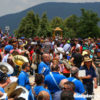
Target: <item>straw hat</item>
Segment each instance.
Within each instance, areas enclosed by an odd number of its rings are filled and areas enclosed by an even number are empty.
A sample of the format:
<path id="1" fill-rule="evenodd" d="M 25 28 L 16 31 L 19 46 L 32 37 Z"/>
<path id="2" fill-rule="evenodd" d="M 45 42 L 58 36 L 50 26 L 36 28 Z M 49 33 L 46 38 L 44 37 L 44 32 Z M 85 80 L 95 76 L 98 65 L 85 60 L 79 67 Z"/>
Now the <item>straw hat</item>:
<path id="1" fill-rule="evenodd" d="M 88 57 L 84 57 L 84 62 L 89 62 L 93 60 L 87 56 Z"/>

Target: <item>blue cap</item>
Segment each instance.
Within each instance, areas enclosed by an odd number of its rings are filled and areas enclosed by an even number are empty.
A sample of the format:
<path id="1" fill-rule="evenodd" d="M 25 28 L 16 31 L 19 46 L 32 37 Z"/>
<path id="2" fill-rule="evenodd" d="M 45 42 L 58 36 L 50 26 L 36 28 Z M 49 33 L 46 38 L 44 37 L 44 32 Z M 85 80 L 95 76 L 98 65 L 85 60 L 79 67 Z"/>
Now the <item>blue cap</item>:
<path id="1" fill-rule="evenodd" d="M 11 45 L 6 45 L 4 49 L 5 51 L 9 51 L 13 49 L 13 46 Z"/>

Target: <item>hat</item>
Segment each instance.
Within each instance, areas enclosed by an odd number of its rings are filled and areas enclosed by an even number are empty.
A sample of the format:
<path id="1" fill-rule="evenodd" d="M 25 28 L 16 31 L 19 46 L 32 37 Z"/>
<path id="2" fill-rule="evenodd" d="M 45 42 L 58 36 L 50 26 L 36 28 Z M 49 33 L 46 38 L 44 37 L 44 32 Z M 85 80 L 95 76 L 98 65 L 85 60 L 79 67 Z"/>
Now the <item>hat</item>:
<path id="1" fill-rule="evenodd" d="M 13 46 L 11 45 L 6 45 L 4 49 L 5 51 L 9 51 L 13 49 Z"/>
<path id="2" fill-rule="evenodd" d="M 83 51 L 82 54 L 82 56 L 84 56 L 88 54 L 88 52 L 87 51 Z"/>
<path id="3" fill-rule="evenodd" d="M 84 57 L 84 62 L 88 62 L 92 61 L 91 57 L 90 59 L 89 56 L 85 56 L 87 57 Z"/>
<path id="4" fill-rule="evenodd" d="M 5 62 L 0 62 L 0 70 L 5 73 L 10 74 L 12 74 L 14 71 L 13 67 L 9 64 Z"/>

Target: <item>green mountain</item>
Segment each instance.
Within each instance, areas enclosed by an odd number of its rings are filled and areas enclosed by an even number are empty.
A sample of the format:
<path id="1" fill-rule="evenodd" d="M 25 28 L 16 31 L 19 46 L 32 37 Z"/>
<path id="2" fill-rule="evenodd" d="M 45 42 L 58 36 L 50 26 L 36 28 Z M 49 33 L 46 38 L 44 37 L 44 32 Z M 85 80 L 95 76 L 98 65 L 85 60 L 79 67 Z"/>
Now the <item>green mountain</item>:
<path id="1" fill-rule="evenodd" d="M 37 5 L 25 10 L 18 13 L 12 14 L 7 15 L 0 17 L 0 29 L 1 27 L 4 31 L 5 26 L 10 26 L 10 30 L 11 34 L 15 29 L 17 29 L 18 26 L 21 20 L 25 15 L 26 17 L 27 12 L 31 10 L 33 10 L 36 14 L 37 12 L 40 16 L 45 12 L 46 12 L 49 19 L 49 20 L 56 16 L 58 16 L 64 19 L 69 16 L 73 14 L 77 14 L 75 15 L 80 16 L 81 14 L 81 13 L 80 9 L 83 8 L 87 10 L 91 10 L 99 14 L 98 15 L 100 18 L 100 2 L 90 3 L 63 3 L 49 2 L 50 3 L 45 3 Z"/>

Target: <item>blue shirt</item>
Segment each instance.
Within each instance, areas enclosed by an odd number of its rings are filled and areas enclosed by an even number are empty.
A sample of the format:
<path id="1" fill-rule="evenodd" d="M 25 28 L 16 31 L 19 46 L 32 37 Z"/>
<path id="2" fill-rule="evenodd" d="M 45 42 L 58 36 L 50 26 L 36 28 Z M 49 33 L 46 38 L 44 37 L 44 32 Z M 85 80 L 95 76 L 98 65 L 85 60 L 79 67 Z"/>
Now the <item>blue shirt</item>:
<path id="1" fill-rule="evenodd" d="M 34 89 L 36 95 L 38 95 L 41 91 L 45 91 L 49 93 L 48 94 L 50 95 L 50 100 L 52 100 L 52 97 L 49 90 L 44 88 L 43 86 L 35 86 Z M 30 90 L 29 93 L 28 100 L 35 100 L 33 93 L 32 95 L 32 90 Z"/>
<path id="2" fill-rule="evenodd" d="M 54 93 L 60 90 L 55 83 L 50 74 L 48 74 L 45 78 L 45 84 L 47 84 L 48 88 L 52 94 L 53 93 Z M 62 79 L 66 79 L 66 77 L 65 76 L 60 74 L 57 72 L 52 72 L 52 74 L 54 77 L 56 81 L 56 82 L 58 85 L 59 87 L 59 84 Z"/>
<path id="3" fill-rule="evenodd" d="M 0 86 L 0 91 L 3 93 L 5 93 L 4 89 L 1 87 Z M 7 96 L 5 100 L 8 100 L 8 98 Z"/>
<path id="4" fill-rule="evenodd" d="M 85 92 L 84 86 L 82 82 L 79 80 L 73 77 L 71 77 L 66 79 L 69 79 L 67 80 L 74 83 L 75 85 L 75 92 L 77 92 L 81 94 Z"/>
<path id="5" fill-rule="evenodd" d="M 18 77 L 18 84 L 24 87 L 29 90 L 30 90 L 31 87 L 29 83 L 29 76 L 25 71 L 21 71 L 21 72 Z"/>
<path id="6" fill-rule="evenodd" d="M 80 67 L 80 70 L 85 70 L 86 72 L 86 76 L 89 75 L 91 75 L 91 78 L 89 79 L 83 79 L 83 83 L 91 82 L 92 83 L 93 82 L 93 78 L 97 77 L 95 70 L 92 66 L 91 66 L 89 70 L 88 69 L 86 66 L 82 66 L 84 67 Z"/>
<path id="7" fill-rule="evenodd" d="M 45 77 L 48 73 L 49 75 L 50 69 L 50 64 L 48 63 L 49 64 L 42 62 L 41 62 L 38 67 L 38 72 L 39 74 L 43 74 Z"/>

